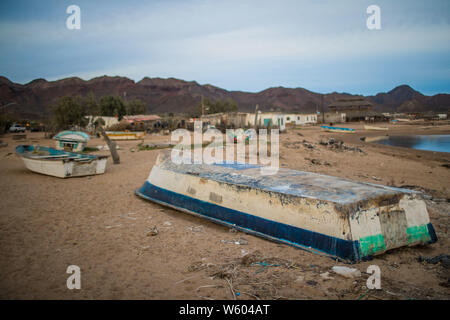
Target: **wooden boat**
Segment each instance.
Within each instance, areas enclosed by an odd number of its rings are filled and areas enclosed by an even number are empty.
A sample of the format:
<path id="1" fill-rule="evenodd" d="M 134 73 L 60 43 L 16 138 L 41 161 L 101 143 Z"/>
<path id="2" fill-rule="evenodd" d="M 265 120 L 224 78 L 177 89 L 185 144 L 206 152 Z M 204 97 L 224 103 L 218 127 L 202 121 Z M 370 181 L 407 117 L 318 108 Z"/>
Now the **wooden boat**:
<path id="1" fill-rule="evenodd" d="M 103 174 L 106 169 L 107 156 L 101 156 L 82 154 L 59 150 L 43 146 L 23 145 L 18 145 L 15 150 L 16 154 L 21 157 L 25 165 L 25 167 L 31 171 L 61 178 L 85 176 L 90 175 Z"/>
<path id="2" fill-rule="evenodd" d="M 355 129 L 349 128 L 336 127 L 330 126 L 321 126 L 321 128 L 325 131 L 331 132 L 346 133 L 355 133 Z"/>
<path id="3" fill-rule="evenodd" d="M 105 131 L 106 135 L 112 140 L 136 140 L 143 139 L 145 136 L 145 132 L 140 132 L 122 131 Z"/>
<path id="4" fill-rule="evenodd" d="M 53 137 L 55 141 L 57 150 L 64 150 L 68 151 L 79 152 L 83 151 L 86 146 L 87 142 L 90 140 L 89 135 L 83 132 L 77 131 L 63 131 Z"/>
<path id="5" fill-rule="evenodd" d="M 364 125 L 364 129 L 367 130 L 383 131 L 388 131 L 388 128 L 386 127 L 379 127 Z"/>
<path id="6" fill-rule="evenodd" d="M 161 153 L 148 178 L 139 190 L 134 191 L 137 195 L 151 201 L 207 219 L 252 234 L 341 260 L 351 262 L 365 260 L 394 248 L 436 242 L 437 238 L 429 219 L 425 204 L 418 192 L 368 183 L 361 183 L 326 175 L 280 168 L 275 175 L 261 175 L 261 166 L 238 163 L 212 164 L 174 164 L 170 158 L 170 153 Z"/>

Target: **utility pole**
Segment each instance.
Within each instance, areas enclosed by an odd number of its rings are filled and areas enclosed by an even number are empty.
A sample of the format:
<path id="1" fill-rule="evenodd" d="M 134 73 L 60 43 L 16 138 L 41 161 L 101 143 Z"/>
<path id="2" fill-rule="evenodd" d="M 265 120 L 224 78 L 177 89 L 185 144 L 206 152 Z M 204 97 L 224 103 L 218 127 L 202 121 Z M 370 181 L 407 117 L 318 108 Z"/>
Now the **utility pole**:
<path id="1" fill-rule="evenodd" d="M 201 102 L 202 114 L 202 118 L 204 114 L 204 97 L 202 94 L 201 98 Z"/>
<path id="2" fill-rule="evenodd" d="M 322 121 L 323 125 L 325 123 L 324 108 L 324 96 L 322 93 L 321 100 L 321 107 L 322 117 Z"/>
<path id="3" fill-rule="evenodd" d="M 255 108 L 255 116 L 254 123 L 255 121 L 254 126 L 255 130 L 257 130 L 257 118 L 259 106 L 258 103 Z"/>

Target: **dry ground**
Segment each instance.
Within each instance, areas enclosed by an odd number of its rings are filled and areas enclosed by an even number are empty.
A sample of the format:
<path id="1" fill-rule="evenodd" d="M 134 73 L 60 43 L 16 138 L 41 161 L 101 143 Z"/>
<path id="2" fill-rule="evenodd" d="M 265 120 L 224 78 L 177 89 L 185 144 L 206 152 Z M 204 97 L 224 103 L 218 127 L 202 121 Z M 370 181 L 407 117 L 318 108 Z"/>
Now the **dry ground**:
<path id="1" fill-rule="evenodd" d="M 233 299 L 232 288 L 239 299 L 450 299 L 450 290 L 448 286 L 449 272 L 442 264 L 434 265 L 416 261 L 418 256 L 433 256 L 449 253 L 450 170 L 442 165 L 450 163 L 450 154 L 394 148 L 362 142 L 359 138 L 380 133 L 363 131 L 361 124 L 353 124 L 353 128 L 359 129 L 357 134 L 345 135 L 322 132 L 318 126 L 291 130 L 281 135 L 280 162 L 282 167 L 317 172 L 361 181 L 399 186 L 415 186 L 431 196 L 433 200 L 427 200 L 428 210 L 439 240 L 436 244 L 420 247 L 402 248 L 376 257 L 371 261 L 352 265 L 364 273 L 357 279 L 347 279 L 330 272 L 331 279 L 323 279 L 320 274 L 329 271 L 333 265 L 344 265 L 328 258 L 238 232 L 232 232 L 223 226 L 142 200 L 134 195 L 134 190 L 140 187 L 147 177 L 159 151 L 137 151 L 138 141 L 119 142 L 121 164 L 114 165 L 109 157 L 106 174 L 91 177 L 60 179 L 29 172 L 13 152 L 17 144 L 33 143 L 52 146 L 54 141 L 45 139 L 42 133 L 27 133 L 27 141 L 12 140 L 10 135 L 0 136 L 9 145 L 0 149 L 0 299 Z M 425 129 L 420 125 L 392 125 L 388 134 L 413 133 L 450 133 L 450 125 Z M 367 290 L 365 284 L 368 276 L 364 271 L 372 264 L 380 266 L 382 290 Z M 66 285 L 68 265 L 78 265 L 81 269 L 81 290 L 68 290 Z M 358 147 L 364 152 L 334 149 L 318 143 L 331 137 L 342 139 L 348 147 Z M 167 141 L 170 137 L 146 135 L 145 142 Z M 91 139 L 88 146 L 106 145 L 101 139 Z M 226 241 L 244 238 L 248 244 L 238 245 Z M 160 232 L 155 236 L 146 235 L 154 225 Z M 263 261 L 270 265 L 263 268 Z"/>

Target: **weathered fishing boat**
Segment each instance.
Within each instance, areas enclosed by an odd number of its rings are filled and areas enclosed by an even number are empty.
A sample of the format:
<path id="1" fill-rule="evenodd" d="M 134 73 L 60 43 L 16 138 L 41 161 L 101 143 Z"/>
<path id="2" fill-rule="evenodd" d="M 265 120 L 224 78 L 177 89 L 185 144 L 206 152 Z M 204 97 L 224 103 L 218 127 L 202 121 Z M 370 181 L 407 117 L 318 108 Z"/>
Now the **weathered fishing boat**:
<path id="1" fill-rule="evenodd" d="M 324 131 L 331 132 L 348 133 L 355 133 L 355 129 L 349 128 L 336 127 L 330 126 L 321 126 L 321 127 Z"/>
<path id="2" fill-rule="evenodd" d="M 106 135 L 112 140 L 136 140 L 143 139 L 145 136 L 145 132 L 139 131 L 141 132 L 121 131 L 105 131 Z"/>
<path id="3" fill-rule="evenodd" d="M 364 129 L 367 130 L 382 131 L 388 131 L 388 128 L 386 127 L 380 127 L 372 126 L 364 125 Z"/>
<path id="4" fill-rule="evenodd" d="M 107 156 L 101 156 L 82 154 L 59 150 L 43 146 L 25 145 L 18 145 L 15 150 L 16 154 L 21 157 L 27 169 L 34 172 L 61 178 L 85 176 L 90 175 L 103 174 L 106 169 Z"/>
<path id="5" fill-rule="evenodd" d="M 206 218 L 210 220 L 242 231 L 349 262 L 357 262 L 394 248 L 419 244 L 434 243 L 437 238 L 429 219 L 425 203 L 418 192 L 405 189 L 401 189 L 366 183 L 361 183 L 325 175 L 280 168 L 275 175 L 261 175 L 261 166 L 235 163 L 229 164 L 173 164 L 168 153 L 161 153 L 147 180 L 140 189 L 136 190 L 136 195 L 163 205 Z"/>
<path id="6" fill-rule="evenodd" d="M 57 150 L 64 150 L 68 151 L 79 152 L 83 151 L 86 146 L 87 142 L 90 140 L 89 135 L 83 132 L 77 131 L 63 131 L 53 137 L 55 141 Z"/>

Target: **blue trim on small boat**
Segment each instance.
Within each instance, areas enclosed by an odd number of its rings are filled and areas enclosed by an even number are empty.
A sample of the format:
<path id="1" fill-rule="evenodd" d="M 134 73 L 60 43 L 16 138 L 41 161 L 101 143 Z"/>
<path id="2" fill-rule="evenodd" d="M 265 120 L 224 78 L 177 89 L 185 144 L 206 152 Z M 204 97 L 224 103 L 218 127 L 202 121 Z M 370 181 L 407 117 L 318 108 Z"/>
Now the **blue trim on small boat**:
<path id="1" fill-rule="evenodd" d="M 89 135 L 83 132 L 79 131 L 63 131 L 61 132 L 60 132 L 53 137 L 53 139 L 58 140 L 73 141 L 86 142 L 90 139 Z M 70 139 L 65 139 L 64 137 L 68 135 L 76 135 L 80 136 L 81 139 L 74 139 L 76 140 Z"/>
<path id="2" fill-rule="evenodd" d="M 430 241 L 427 243 L 430 244 L 437 242 L 438 239 L 433 226 L 430 222 L 429 224 L 428 222 L 427 227 L 430 237 Z"/>
<path id="3" fill-rule="evenodd" d="M 347 261 L 354 262 L 367 259 L 372 257 L 360 257 L 359 241 L 345 240 L 278 222 L 255 216 L 247 213 L 224 207 L 180 194 L 164 189 L 158 187 L 146 181 L 141 188 L 135 191 L 137 195 L 152 201 L 196 214 L 218 223 L 234 227 L 243 231 L 291 245 L 297 247 L 311 251 L 319 251 L 335 258 L 339 258 Z"/>
<path id="4" fill-rule="evenodd" d="M 106 156 L 101 156 L 85 154 L 78 153 L 65 151 L 52 148 L 44 146 L 24 145 L 18 145 L 15 150 L 16 154 L 20 156 L 23 156 L 32 155 L 34 150 L 37 148 L 40 152 L 47 153 L 48 156 L 69 155 L 68 156 L 72 157 L 76 157 L 80 159 L 97 159 L 108 157 Z"/>
<path id="5" fill-rule="evenodd" d="M 321 128 L 335 130 L 350 131 L 355 131 L 355 129 L 349 128 L 336 127 L 328 126 L 321 126 Z"/>

